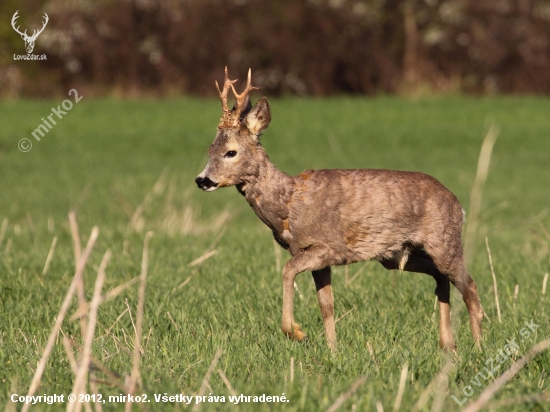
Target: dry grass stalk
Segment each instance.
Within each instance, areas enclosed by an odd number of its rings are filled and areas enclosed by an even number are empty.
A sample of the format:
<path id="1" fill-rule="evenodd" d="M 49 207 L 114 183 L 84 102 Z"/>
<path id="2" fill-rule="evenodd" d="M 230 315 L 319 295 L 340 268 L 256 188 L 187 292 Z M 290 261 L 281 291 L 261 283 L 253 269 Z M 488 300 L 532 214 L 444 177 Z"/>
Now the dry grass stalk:
<path id="1" fill-rule="evenodd" d="M 356 306 L 353 307 L 349 310 L 347 311 L 337 319 L 336 319 L 335 323 L 339 322 L 340 320 L 356 309 Z"/>
<path id="2" fill-rule="evenodd" d="M 358 388 L 365 382 L 367 378 L 366 376 L 361 376 L 350 388 L 350 389 L 343 394 L 338 397 L 332 405 L 328 408 L 326 412 L 333 412 L 340 408 L 345 402 L 345 401 L 349 399 Z"/>
<path id="3" fill-rule="evenodd" d="M 543 232 L 549 241 L 550 241 L 550 232 L 548 230 L 540 220 L 538 222 Z"/>
<path id="4" fill-rule="evenodd" d="M 503 210 L 507 209 L 510 206 L 509 201 L 505 200 L 498 204 L 489 208 L 481 213 L 480 217 L 480 221 L 488 219 L 489 217 L 498 213 Z"/>
<path id="5" fill-rule="evenodd" d="M 370 262 L 365 262 L 361 267 L 350 279 L 346 281 L 345 286 L 347 287 L 362 273 L 368 264 Z"/>
<path id="6" fill-rule="evenodd" d="M 165 199 L 165 203 L 164 210 L 162 214 L 163 219 L 160 223 L 160 230 L 167 233 L 172 236 L 175 235 L 199 235 L 205 232 L 215 232 L 221 229 L 227 222 L 231 218 L 231 214 L 225 210 L 208 222 L 203 222 L 200 218 L 200 208 L 194 206 L 190 204 L 189 199 L 192 193 L 196 190 L 193 185 L 188 187 L 183 192 L 183 208 L 174 200 L 174 194 L 182 190 L 175 185 L 174 178 L 171 179 Z"/>
<path id="7" fill-rule="evenodd" d="M 294 380 L 294 357 L 291 357 L 290 364 L 290 382 L 292 383 Z"/>
<path id="8" fill-rule="evenodd" d="M 140 277 L 138 276 L 114 288 L 105 294 L 101 301 L 101 303 L 102 303 L 113 298 L 117 296 L 123 291 L 129 287 L 139 282 L 140 281 Z"/>
<path id="9" fill-rule="evenodd" d="M 0 248 L 1 246 L 6 233 L 9 221 L 7 218 L 4 218 L 0 230 Z"/>
<path id="10" fill-rule="evenodd" d="M 41 358 L 37 365 L 35 372 L 28 391 L 27 396 L 33 396 L 38 388 L 42 376 L 48 359 L 63 321 L 68 309 L 73 296 L 77 288 L 78 281 L 81 274 L 91 253 L 94 244 L 98 236 L 99 232 L 98 228 L 94 227 L 92 231 L 85 250 L 81 258 L 75 275 L 60 309 L 44 350 Z M 24 404 L 21 412 L 26 412 L 30 406 L 30 404 Z"/>
<path id="11" fill-rule="evenodd" d="M 80 238 L 78 226 L 76 220 L 76 216 L 74 211 L 71 211 L 68 216 L 69 220 L 74 247 L 75 263 L 75 270 L 79 269 L 78 268 L 78 264 L 80 261 L 82 254 Z"/>
<path id="12" fill-rule="evenodd" d="M 377 401 L 376 404 L 377 412 L 384 412 L 383 406 L 381 402 L 382 401 Z"/>
<path id="13" fill-rule="evenodd" d="M 218 373 L 224 383 L 231 395 L 236 397 L 237 395 L 237 394 L 226 376 L 222 369 L 218 369 Z"/>
<path id="14" fill-rule="evenodd" d="M 84 313 L 80 317 L 80 324 L 82 337 L 85 339 L 85 333 L 87 329 L 87 323 L 85 315 L 86 311 L 85 308 L 87 304 L 85 297 L 85 292 L 83 272 L 79 272 L 78 268 L 79 268 L 82 257 L 81 246 L 78 225 L 76 219 L 75 212 L 73 211 L 69 213 L 69 220 L 74 247 L 76 273 L 79 273 L 77 281 L 77 292 L 79 311 Z"/>
<path id="15" fill-rule="evenodd" d="M 223 348 L 219 348 L 216 353 L 209 368 L 206 373 L 203 379 L 201 386 L 197 395 L 198 396 L 202 396 L 207 388 L 210 377 L 217 363 L 223 352 Z M 195 404 L 192 410 L 197 411 L 200 407 L 201 403 L 196 403 L 198 404 Z"/>
<path id="16" fill-rule="evenodd" d="M 403 367 L 401 372 L 398 390 L 394 406 L 393 411 L 396 412 L 400 409 L 401 404 L 405 388 L 406 380 L 408 372 L 408 366 L 406 363 Z"/>
<path id="17" fill-rule="evenodd" d="M 100 302 L 101 304 L 117 296 L 126 289 L 131 286 L 140 281 L 140 276 L 138 276 L 114 288 L 108 292 L 102 297 Z M 77 319 L 88 312 L 90 305 L 88 302 L 84 308 L 82 313 L 80 309 L 75 313 L 71 316 L 70 321 L 73 321 Z"/>
<path id="18" fill-rule="evenodd" d="M 226 223 L 230 220 L 232 216 L 230 212 L 227 210 L 223 210 L 220 214 L 203 228 L 202 229 L 202 233 L 206 230 L 212 231 L 216 231 L 223 227 L 225 227 Z"/>
<path id="19" fill-rule="evenodd" d="M 190 364 L 188 366 L 183 372 L 182 375 L 184 374 L 194 366 L 199 364 L 203 362 L 204 360 L 202 359 L 198 361 Z"/>
<path id="20" fill-rule="evenodd" d="M 13 243 L 13 242 L 12 238 L 8 238 L 6 245 L 5 251 L 4 252 L 7 257 L 10 254 Z"/>
<path id="21" fill-rule="evenodd" d="M 105 278 L 105 270 L 111 255 L 111 251 L 107 250 L 101 262 L 96 279 L 90 310 L 88 325 L 85 337 L 82 356 L 72 392 L 79 399 L 81 394 L 86 394 L 87 375 L 90 364 L 93 339 L 96 324 L 97 314 L 101 298 L 101 291 Z M 68 404 L 68 412 L 74 411 L 79 412 L 82 404 L 83 403 L 77 402 Z"/>
<path id="22" fill-rule="evenodd" d="M 51 260 L 53 256 L 54 251 L 56 246 L 57 240 L 58 239 L 56 235 L 53 240 L 48 254 L 47 257 L 44 268 L 43 269 L 42 275 L 45 276 L 48 271 Z"/>
<path id="23" fill-rule="evenodd" d="M 75 376 L 77 375 L 78 371 L 78 366 L 72 350 L 71 343 L 68 337 L 64 334 L 63 335 L 63 344 L 72 370 Z M 87 412 L 92 412 L 91 406 L 87 401 L 84 405 L 84 406 Z"/>
<path id="24" fill-rule="evenodd" d="M 180 289 L 186 285 L 190 282 L 194 274 L 194 273 L 192 274 L 186 278 L 186 280 L 172 290 L 172 293 Z"/>
<path id="25" fill-rule="evenodd" d="M 476 400 L 472 402 L 465 408 L 463 412 L 476 412 L 482 409 L 498 390 L 508 382 L 512 377 L 535 357 L 542 352 L 549 348 L 550 348 L 550 339 L 546 339 L 534 345 L 530 351 L 514 364 L 487 387 Z"/>
<path id="26" fill-rule="evenodd" d="M 143 327 L 143 317 L 144 309 L 145 291 L 148 267 L 148 252 L 149 240 L 153 234 L 152 232 L 148 232 L 145 237 L 143 250 L 139 292 L 138 293 L 138 303 L 136 319 L 136 332 L 133 355 L 133 365 L 128 388 L 128 394 L 133 395 L 138 380 L 140 380 L 139 366 L 140 360 L 140 351 L 144 351 L 141 347 L 141 338 Z M 127 402 L 126 405 L 126 411 L 130 411 L 133 403 Z"/>
<path id="27" fill-rule="evenodd" d="M 96 395 L 100 395 L 99 389 L 96 383 L 97 380 L 94 373 L 90 372 L 89 384 L 90 386 L 91 392 Z M 103 411 L 101 402 L 93 402 L 96 412 L 101 412 Z M 90 404 L 86 404 L 84 405 L 88 405 Z"/>
<path id="28" fill-rule="evenodd" d="M 205 252 L 198 258 L 194 260 L 188 264 L 188 267 L 192 267 L 198 265 L 202 263 L 209 258 L 217 253 L 217 250 L 210 250 L 212 251 Z"/>
<path id="29" fill-rule="evenodd" d="M 198 265 L 204 262 L 204 261 L 217 253 L 217 250 L 214 250 L 215 247 L 224 234 L 226 230 L 226 227 L 224 227 L 212 243 L 201 255 L 201 256 L 188 264 L 188 267 L 190 267 Z"/>
<path id="30" fill-rule="evenodd" d="M 161 226 L 164 230 L 170 234 L 189 235 L 187 234 L 199 235 L 207 231 L 214 232 L 223 227 L 230 219 L 232 215 L 228 210 L 223 210 L 222 212 L 209 222 L 205 223 L 201 222 L 199 213 L 190 205 L 186 205 L 183 211 L 177 211 L 173 207 L 165 219 Z M 178 228 L 180 230 L 174 230 Z"/>
<path id="31" fill-rule="evenodd" d="M 371 358 L 374 364 L 378 374 L 380 373 L 379 364 L 378 360 L 375 357 L 375 356 L 373 348 L 370 342 L 367 341 L 366 344 L 368 349 L 371 356 Z"/>
<path id="32" fill-rule="evenodd" d="M 125 343 L 126 343 L 126 345 L 130 346 L 130 344 L 128 343 L 126 331 L 125 330 L 123 326 L 121 329 L 121 330 L 123 334 Z M 131 352 L 133 355 L 133 350 Z"/>
<path id="33" fill-rule="evenodd" d="M 134 330 L 134 334 L 137 334 L 137 330 L 131 312 L 131 308 L 130 310 L 129 304 L 127 299 L 125 299 L 125 304 L 127 307 L 127 308 L 132 325 Z"/>
<path id="34" fill-rule="evenodd" d="M 169 318 L 173 324 L 176 329 L 176 331 L 179 331 L 179 328 L 169 312 L 168 310 L 167 313 L 167 314 Z"/>
<path id="35" fill-rule="evenodd" d="M 476 247 L 476 243 L 478 228 L 481 218 L 482 194 L 487 177 L 493 148 L 499 133 L 499 128 L 494 124 L 490 126 L 481 147 L 476 173 L 470 196 L 469 213 L 466 220 L 467 224 L 464 233 L 464 262 L 467 269 L 471 264 Z M 455 313 L 451 321 L 453 331 L 458 331 L 460 324 L 460 318 L 459 314 L 463 307 L 461 300 L 455 292 L 451 296 Z M 483 313 L 486 319 L 490 322 L 489 318 L 482 307 Z M 507 205 L 504 204 L 495 208 L 498 209 Z"/>
<path id="36" fill-rule="evenodd" d="M 19 327 L 18 330 L 24 339 L 25 340 L 25 344 L 28 345 L 29 341 L 23 332 Z"/>
<path id="37" fill-rule="evenodd" d="M 546 272 L 543 280 L 542 289 L 542 295 L 545 295 L 546 293 L 546 288 L 549 274 L 547 273 Z"/>
<path id="38" fill-rule="evenodd" d="M 116 375 L 103 365 L 101 361 L 100 361 L 91 354 L 90 360 L 91 358 L 91 364 L 96 368 L 100 370 L 108 379 L 107 384 L 120 390 L 124 392 L 126 388 Z M 71 345 L 76 347 L 78 351 L 82 352 L 82 347 L 76 342 L 69 340 Z"/>
<path id="39" fill-rule="evenodd" d="M 66 271 L 61 278 L 57 284 L 52 294 L 53 295 L 55 295 L 60 286 L 64 281 L 66 276 L 67 276 L 69 272 Z"/>
<path id="40" fill-rule="evenodd" d="M 516 304 L 519 294 L 519 284 L 516 284 L 515 287 L 513 299 L 513 309 L 516 310 Z"/>
<path id="41" fill-rule="evenodd" d="M 486 244 L 489 260 L 493 281 L 494 291 L 495 295 L 495 299 L 497 310 L 498 319 L 499 323 L 502 323 L 500 308 L 498 294 L 496 277 L 495 274 L 492 261 L 492 258 L 488 242 L 488 238 L 486 236 L 485 241 L 486 239 Z"/>
<path id="42" fill-rule="evenodd" d="M 147 342 L 145 348 L 146 350 L 149 344 L 150 340 L 150 339 L 153 329 L 153 327 L 151 326 L 148 333 L 146 338 Z"/>
<path id="43" fill-rule="evenodd" d="M 101 327 L 102 327 L 105 332 L 106 333 L 97 339 L 99 339 L 105 336 L 105 335 L 109 335 L 113 340 L 117 349 L 118 350 L 119 350 L 119 346 L 125 351 L 129 354 L 132 355 L 133 352 L 126 346 L 117 338 L 110 332 L 112 328 L 120 319 L 126 312 L 129 309 L 126 309 L 115 321 L 111 326 L 109 329 L 105 328 L 101 323 L 97 322 L 96 323 Z M 124 333 L 124 328 L 123 331 Z"/>
<path id="44" fill-rule="evenodd" d="M 469 267 L 475 248 L 477 232 L 479 223 L 481 210 L 483 189 L 488 173 L 493 147 L 499 133 L 498 127 L 492 124 L 482 144 L 478 161 L 477 170 L 470 198 L 469 212 L 465 234 L 465 250 L 464 254 L 466 267 Z"/>
<path id="45" fill-rule="evenodd" d="M 130 224 L 138 233 L 143 229 L 145 225 L 145 221 L 142 216 L 144 211 L 149 205 L 155 196 L 159 196 L 162 195 L 166 185 L 168 170 L 166 167 L 161 173 L 159 177 L 155 183 L 152 189 L 148 192 L 143 201 L 136 209 L 132 216 Z"/>
<path id="46" fill-rule="evenodd" d="M 436 386 L 440 380 L 445 378 L 450 372 L 453 366 L 451 362 L 446 362 L 443 367 L 441 371 L 435 376 L 423 392 L 413 407 L 411 411 L 415 412 L 423 410 L 429 399 L 433 393 Z"/>
<path id="47" fill-rule="evenodd" d="M 78 365 L 74 356 L 70 339 L 67 336 L 63 335 L 63 344 L 72 370 L 76 377 L 78 370 Z"/>
<path id="48" fill-rule="evenodd" d="M 439 412 L 443 410 L 444 402 L 445 398 L 447 395 L 448 384 L 448 380 L 449 374 L 453 366 L 451 358 L 452 354 L 445 354 L 444 363 L 440 372 L 436 377 L 433 388 L 435 394 L 433 404 L 432 402 L 431 412 Z"/>

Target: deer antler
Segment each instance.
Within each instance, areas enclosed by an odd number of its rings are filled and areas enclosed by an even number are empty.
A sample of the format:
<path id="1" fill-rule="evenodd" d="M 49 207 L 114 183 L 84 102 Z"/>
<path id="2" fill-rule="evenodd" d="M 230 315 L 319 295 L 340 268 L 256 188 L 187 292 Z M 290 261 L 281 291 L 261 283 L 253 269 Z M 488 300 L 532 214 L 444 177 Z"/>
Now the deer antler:
<path id="1" fill-rule="evenodd" d="M 241 94 L 237 93 L 233 85 L 238 79 L 234 80 L 229 80 L 227 65 L 225 68 L 225 77 L 223 89 L 221 90 L 217 81 L 215 82 L 222 105 L 223 114 L 220 120 L 219 128 L 233 127 L 238 125 L 241 113 L 246 107 L 246 99 L 249 93 L 254 90 L 260 89 L 251 85 L 251 70 L 249 68 L 247 84 L 244 90 Z M 235 111 L 231 112 L 228 106 L 227 95 L 230 87 L 231 88 L 236 99 Z"/>
<path id="2" fill-rule="evenodd" d="M 225 78 L 224 83 L 223 90 L 220 90 L 217 80 L 215 82 L 218 92 L 222 105 L 223 114 L 220 121 L 220 125 L 229 125 L 231 122 L 231 115 L 230 111 L 228 107 L 227 96 L 229 89 L 233 87 L 232 84 L 238 80 L 229 80 L 227 65 L 225 68 Z"/>
<path id="3" fill-rule="evenodd" d="M 34 29 L 33 34 L 31 37 L 32 40 L 36 40 L 36 39 L 40 33 L 44 30 L 49 20 L 48 14 L 44 13 L 44 16 L 43 16 L 45 20 L 41 29 L 39 30 L 35 30 Z"/>
<path id="4" fill-rule="evenodd" d="M 13 28 L 16 32 L 22 36 L 28 37 L 27 33 L 26 35 L 26 29 L 24 33 L 19 30 L 19 25 L 17 28 L 16 25 L 16 21 L 19 16 L 18 15 L 18 11 L 16 11 L 13 16 L 12 19 L 11 23 Z"/>
<path id="5" fill-rule="evenodd" d="M 26 29 L 24 33 L 19 30 L 19 26 L 16 27 L 16 21 L 18 18 L 18 11 L 16 11 L 13 16 L 11 21 L 13 29 L 19 34 L 27 41 L 35 41 L 38 36 L 45 28 L 49 20 L 48 16 L 45 12 L 43 16 L 45 20 L 41 29 L 39 30 L 35 30 L 34 29 L 32 37 L 27 35 L 27 31 Z"/>
<path id="6" fill-rule="evenodd" d="M 231 87 L 236 99 L 236 110 L 234 114 L 235 118 L 239 119 L 240 115 L 245 108 L 246 98 L 250 92 L 254 90 L 260 89 L 251 85 L 251 70 L 249 67 L 248 75 L 247 84 L 244 91 L 240 94 L 237 93 L 232 83 Z"/>

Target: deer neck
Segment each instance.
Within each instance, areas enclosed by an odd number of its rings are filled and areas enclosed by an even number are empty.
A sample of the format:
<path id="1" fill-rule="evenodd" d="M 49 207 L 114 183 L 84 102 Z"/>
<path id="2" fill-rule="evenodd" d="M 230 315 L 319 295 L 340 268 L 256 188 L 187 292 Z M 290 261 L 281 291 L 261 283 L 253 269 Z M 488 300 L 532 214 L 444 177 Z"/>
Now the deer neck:
<path id="1" fill-rule="evenodd" d="M 277 169 L 275 165 L 269 161 L 267 154 L 264 155 L 259 163 L 258 161 L 258 167 L 254 174 L 246 176 L 243 183 L 237 186 L 237 188 L 242 195 L 250 202 L 249 197 L 271 197 L 276 194 L 280 194 L 285 192 L 289 192 L 294 183 L 292 177 Z"/>
<path id="2" fill-rule="evenodd" d="M 237 186 L 238 191 L 243 195 L 257 215 L 267 226 L 271 228 L 277 240 L 277 234 L 283 232 L 282 222 L 288 219 L 288 206 L 293 192 L 294 182 L 293 178 L 285 173 L 277 169 L 269 160 L 266 154 L 259 166 L 257 173 L 251 176 L 247 176 L 244 183 Z"/>

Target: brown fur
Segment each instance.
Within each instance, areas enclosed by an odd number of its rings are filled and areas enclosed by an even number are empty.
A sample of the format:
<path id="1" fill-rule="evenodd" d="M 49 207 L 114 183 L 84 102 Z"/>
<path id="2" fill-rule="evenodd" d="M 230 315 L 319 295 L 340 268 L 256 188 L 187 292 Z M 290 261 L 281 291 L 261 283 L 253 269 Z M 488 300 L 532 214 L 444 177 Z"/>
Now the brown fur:
<path id="1" fill-rule="evenodd" d="M 332 349 L 336 349 L 336 338 L 330 266 L 375 259 L 387 268 L 425 273 L 435 278 L 440 310 L 440 347 L 449 350 L 455 349 L 455 345 L 450 326 L 449 281 L 455 285 L 461 293 L 469 311 L 473 336 L 478 345 L 481 338 L 481 320 L 483 315 L 475 283 L 465 270 L 461 238 L 463 211 L 456 197 L 434 178 L 422 173 L 367 169 L 339 170 L 306 170 L 296 177 L 292 177 L 278 170 L 270 161 L 259 141 L 259 134 L 269 126 L 270 114 L 268 100 L 264 97 L 252 108 L 249 104 L 238 127 L 220 129 L 209 150 L 210 162 L 196 180 L 199 187 L 210 191 L 222 186 L 235 185 L 257 215 L 272 231 L 276 241 L 293 255 L 283 269 L 283 304 L 282 331 L 292 339 L 301 340 L 308 338 L 293 318 L 294 279 L 298 273 L 311 270 L 315 282 L 328 345 Z"/>

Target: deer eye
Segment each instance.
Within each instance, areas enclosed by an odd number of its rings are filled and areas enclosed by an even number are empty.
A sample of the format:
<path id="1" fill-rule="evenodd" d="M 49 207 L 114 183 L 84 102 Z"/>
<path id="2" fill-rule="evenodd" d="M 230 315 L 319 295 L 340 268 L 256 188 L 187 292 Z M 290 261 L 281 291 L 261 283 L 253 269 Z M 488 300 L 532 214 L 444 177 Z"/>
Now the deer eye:
<path id="1" fill-rule="evenodd" d="M 229 158 L 235 157 L 237 153 L 237 152 L 232 150 L 227 152 L 226 152 L 224 156 L 224 157 Z"/>

